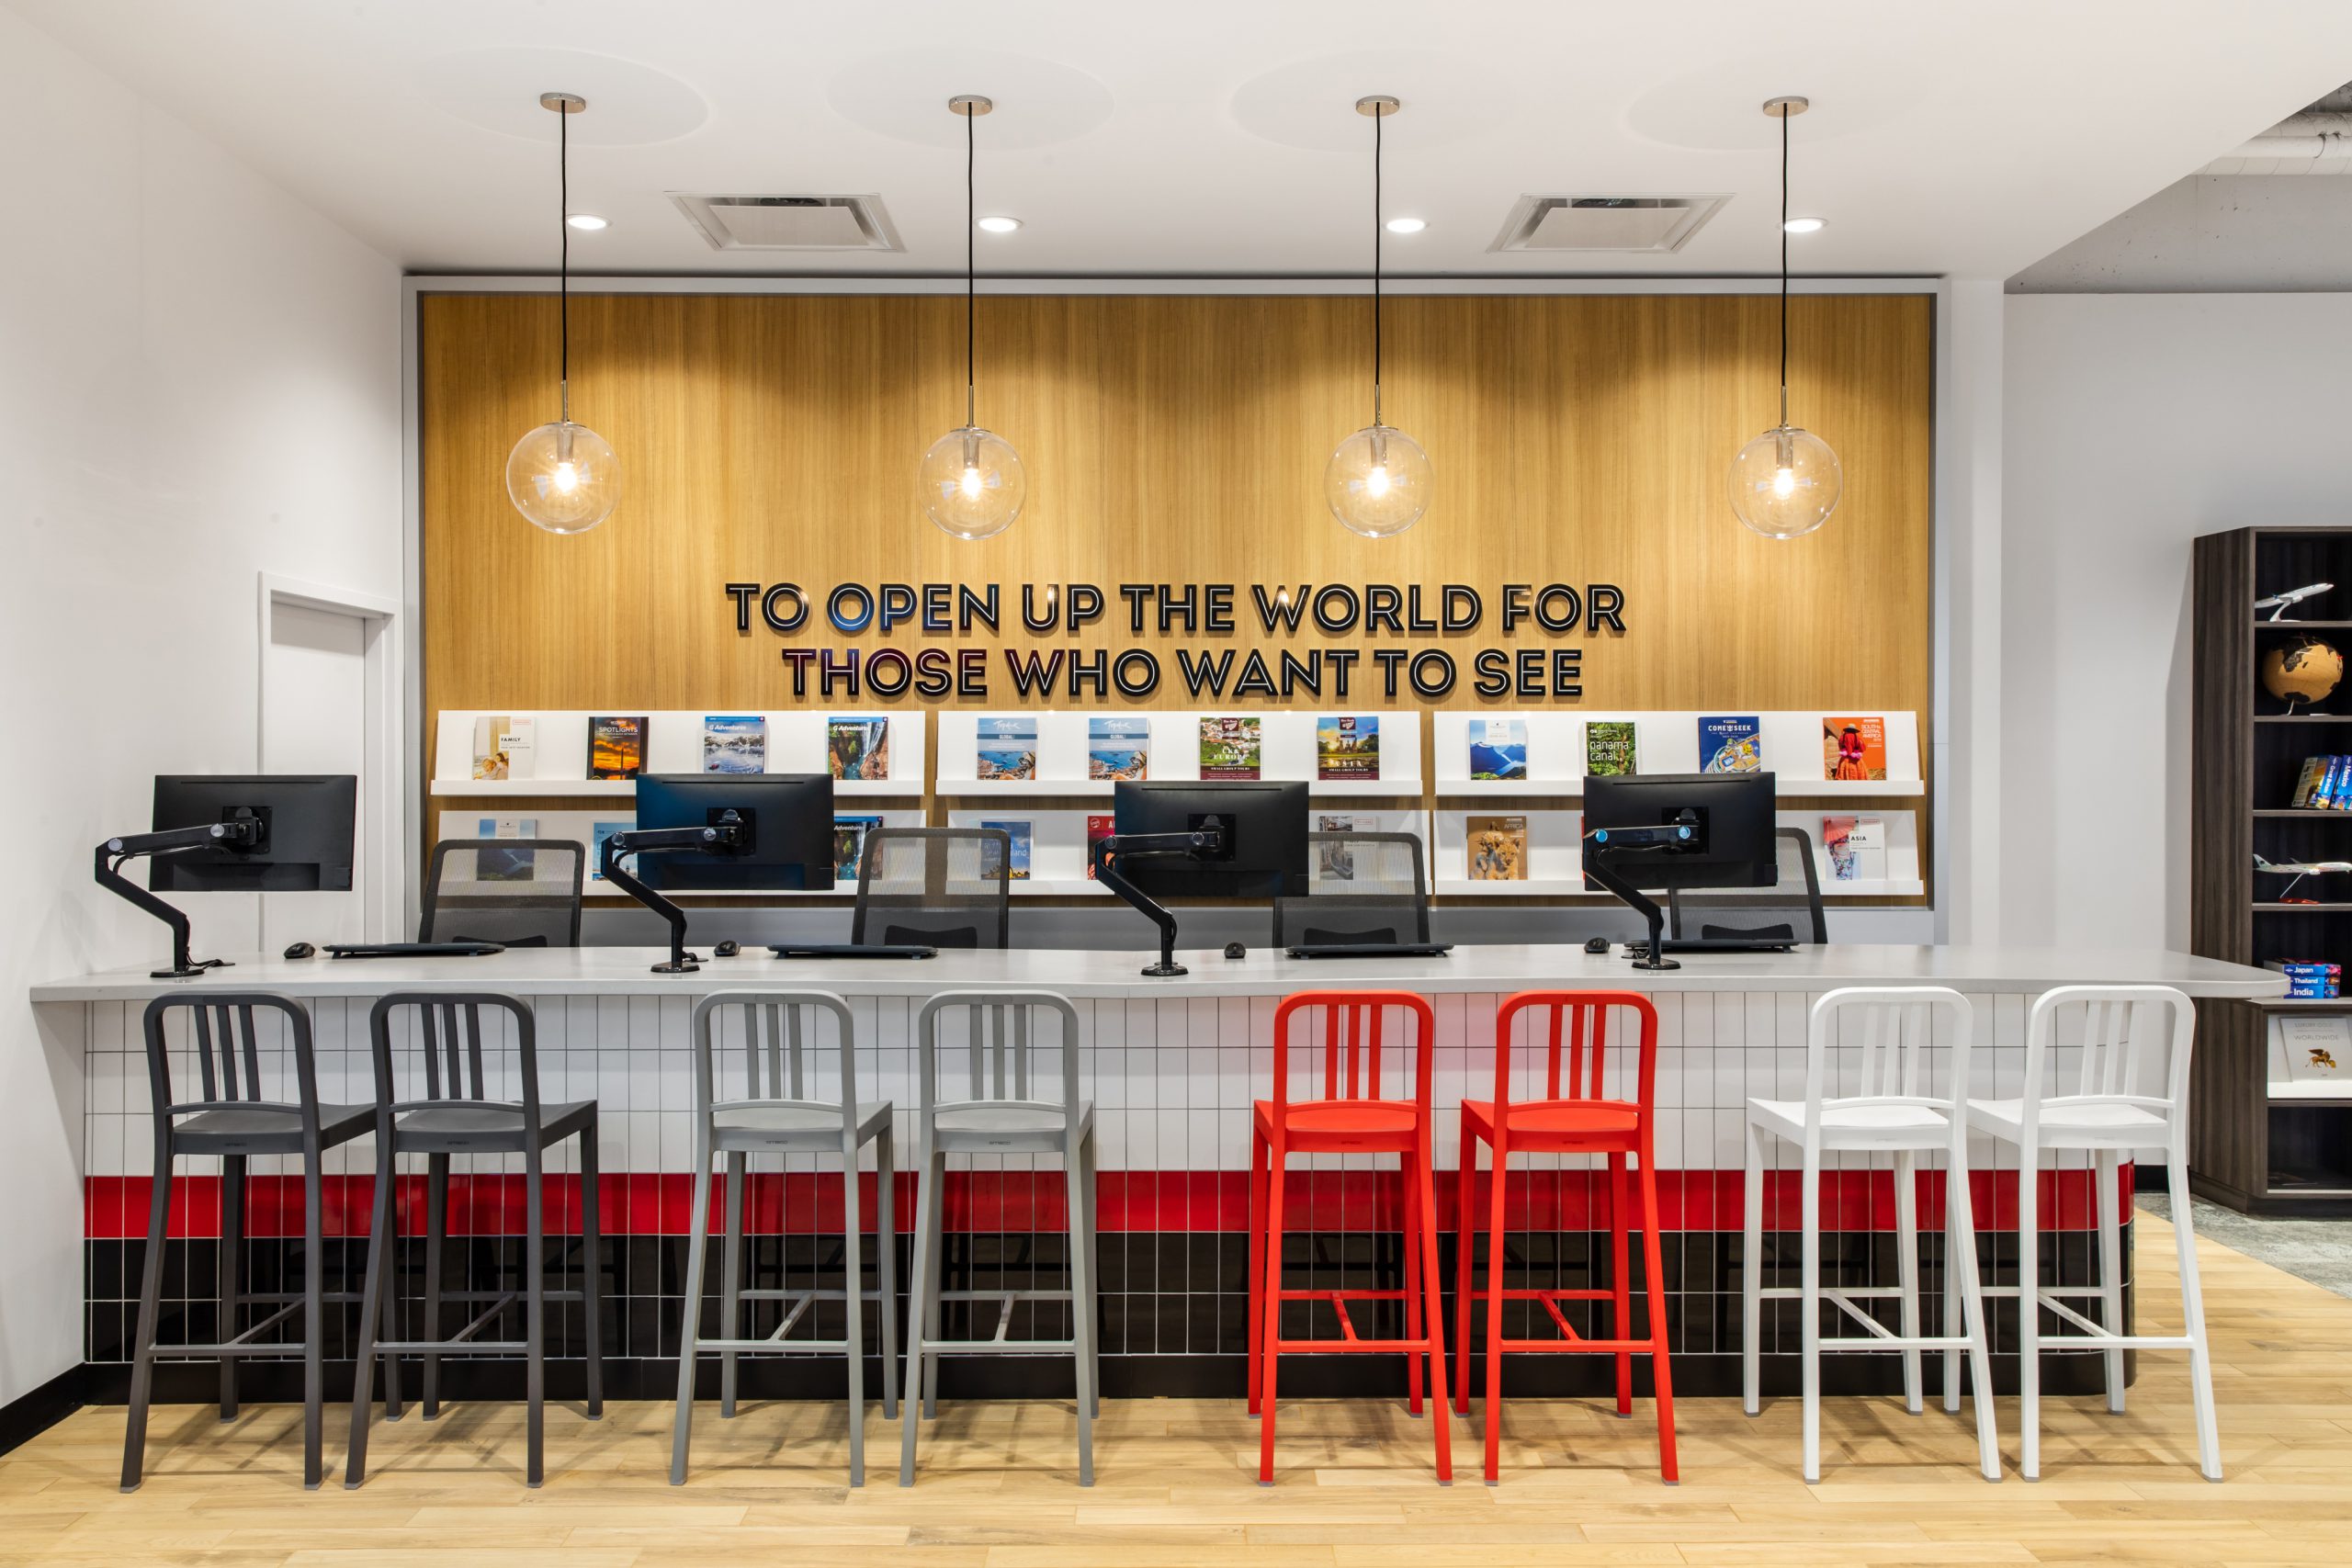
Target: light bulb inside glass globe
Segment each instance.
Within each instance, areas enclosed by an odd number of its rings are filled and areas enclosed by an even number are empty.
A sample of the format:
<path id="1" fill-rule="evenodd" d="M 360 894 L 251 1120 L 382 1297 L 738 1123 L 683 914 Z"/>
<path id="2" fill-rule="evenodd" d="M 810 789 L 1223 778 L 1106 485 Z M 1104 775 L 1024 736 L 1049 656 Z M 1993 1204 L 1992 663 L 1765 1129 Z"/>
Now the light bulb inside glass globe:
<path id="1" fill-rule="evenodd" d="M 918 498 L 931 520 L 944 531 L 961 539 L 976 540 L 1000 534 L 1018 517 L 1027 495 L 1025 468 L 1016 450 L 1000 436 L 975 425 L 951 431 L 931 446 L 919 463 L 916 479 Z"/>
<path id="2" fill-rule="evenodd" d="M 1740 449 L 1727 473 L 1727 491 L 1732 508 L 1744 525 L 1770 538 L 1792 538 L 1809 533 L 1823 525 L 1838 506 L 1842 490 L 1842 471 L 1838 457 L 1825 441 L 1800 427 L 1785 426 L 1767 431 Z"/>
<path id="3" fill-rule="evenodd" d="M 533 524 L 556 534 L 578 534 L 595 526 L 610 514 L 622 494 L 618 462 L 608 442 L 589 428 L 564 420 L 536 428 L 516 444 L 506 464 L 506 486 L 513 503 Z"/>
<path id="4" fill-rule="evenodd" d="M 1392 427 L 1377 424 L 1352 434 L 1334 453 L 1326 469 L 1325 498 L 1335 517 L 1349 529 L 1369 537 L 1385 537 L 1406 531 L 1419 520 L 1428 505 L 1431 479 L 1430 462 L 1413 438 Z"/>

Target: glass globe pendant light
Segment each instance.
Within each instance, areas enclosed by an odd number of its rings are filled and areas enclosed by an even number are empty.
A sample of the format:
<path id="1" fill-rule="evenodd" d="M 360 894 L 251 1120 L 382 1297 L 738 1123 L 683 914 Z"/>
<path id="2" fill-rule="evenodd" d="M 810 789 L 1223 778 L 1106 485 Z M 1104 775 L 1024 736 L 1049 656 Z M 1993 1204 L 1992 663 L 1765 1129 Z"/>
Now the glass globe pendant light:
<path id="1" fill-rule="evenodd" d="M 1736 457 L 1727 474 L 1727 491 L 1733 510 L 1746 526 L 1770 538 L 1794 538 L 1821 527 L 1838 505 L 1842 491 L 1842 470 L 1834 450 L 1818 436 L 1788 423 L 1788 324 L 1789 118 L 1809 108 L 1809 99 L 1787 95 L 1766 101 L 1762 111 L 1781 121 L 1781 141 L 1780 420 L 1778 425 L 1747 444 Z"/>
<path id="2" fill-rule="evenodd" d="M 1001 533 L 1016 520 L 1026 499 L 1026 474 L 1020 456 L 1009 442 L 977 424 L 974 328 L 977 225 L 974 119 L 994 108 L 989 97 L 961 94 L 949 101 L 949 109 L 966 119 L 967 142 L 967 419 L 964 425 L 938 438 L 922 457 L 915 478 L 918 498 L 933 525 L 957 538 L 978 541 Z"/>
<path id="3" fill-rule="evenodd" d="M 1383 423 L 1381 400 L 1382 256 L 1381 175 L 1384 120 L 1402 107 L 1394 96 L 1371 96 L 1357 100 L 1356 111 L 1374 119 L 1374 262 L 1373 299 L 1374 349 L 1374 422 L 1346 439 L 1333 454 L 1325 472 L 1325 496 L 1333 515 L 1347 528 L 1368 537 L 1386 537 L 1408 530 L 1420 518 L 1428 504 L 1432 473 L 1427 455 L 1411 437 Z"/>
<path id="4" fill-rule="evenodd" d="M 621 497 L 619 465 L 611 446 L 599 434 L 571 421 L 569 399 L 568 262 L 569 241 L 568 163 L 568 118 L 585 109 L 585 100 L 575 94 L 550 93 L 540 96 L 541 106 L 559 115 L 560 272 L 560 421 L 534 428 L 516 444 L 506 462 L 505 479 L 510 499 L 523 515 L 537 526 L 560 535 L 581 534 L 605 521 Z"/>

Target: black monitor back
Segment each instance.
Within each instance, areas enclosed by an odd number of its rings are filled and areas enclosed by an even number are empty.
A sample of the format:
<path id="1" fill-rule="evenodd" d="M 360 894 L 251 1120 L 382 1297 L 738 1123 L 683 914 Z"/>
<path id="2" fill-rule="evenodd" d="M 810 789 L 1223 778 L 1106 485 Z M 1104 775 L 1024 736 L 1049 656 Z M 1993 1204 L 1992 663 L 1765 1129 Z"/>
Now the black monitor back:
<path id="1" fill-rule="evenodd" d="M 1119 782 L 1114 788 L 1114 832 L 1119 835 L 1188 832 L 1215 820 L 1226 829 L 1226 846 L 1216 856 L 1204 860 L 1184 856 L 1121 859 L 1120 871 L 1138 888 L 1152 897 L 1202 897 L 1253 900 L 1305 896 L 1308 889 L 1308 787 L 1304 782 Z"/>
<path id="2" fill-rule="evenodd" d="M 153 857 L 149 863 L 149 887 L 155 891 L 348 891 L 353 886 L 356 778 L 353 775 L 156 775 L 152 826 L 159 832 L 253 817 L 264 823 L 262 841 L 251 850 L 211 846 Z"/>
<path id="3" fill-rule="evenodd" d="M 1645 889 L 1775 886 L 1778 881 L 1775 774 L 1763 773 L 1588 776 L 1584 782 L 1583 831 L 1672 824 L 1686 808 L 1699 816 L 1701 848 L 1689 852 L 1642 851 L 1613 855 L 1607 864 L 1628 882 Z"/>
<path id="4" fill-rule="evenodd" d="M 731 809 L 742 825 L 743 846 L 730 852 L 667 852 L 639 856 L 635 874 L 647 886 L 664 892 L 800 890 L 831 890 L 833 885 L 833 782 L 829 774 L 644 774 L 636 781 L 637 829 L 643 830 L 718 825 Z"/>

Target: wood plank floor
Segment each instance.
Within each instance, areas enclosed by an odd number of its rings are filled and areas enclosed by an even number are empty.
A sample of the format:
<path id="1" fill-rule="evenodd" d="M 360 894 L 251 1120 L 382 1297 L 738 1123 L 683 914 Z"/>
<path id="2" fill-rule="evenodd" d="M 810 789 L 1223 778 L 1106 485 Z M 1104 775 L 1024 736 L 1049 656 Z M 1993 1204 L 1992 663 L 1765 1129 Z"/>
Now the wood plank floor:
<path id="1" fill-rule="evenodd" d="M 302 1492 L 293 1410 L 255 1408 L 224 1429 L 206 1407 L 157 1410 L 146 1487 L 130 1497 L 116 1492 L 123 1411 L 91 1408 L 0 1461 L 0 1564 L 175 1563 L 352 1568 L 423 1562 L 631 1568 L 735 1563 L 1148 1568 L 1190 1563 L 1497 1567 L 1580 1563 L 2341 1563 L 2352 1557 L 2352 1303 L 2209 1243 L 2202 1251 L 2228 1481 L 2217 1487 L 2196 1474 L 2185 1357 L 2151 1356 L 2120 1418 L 2092 1399 L 2050 1402 L 2041 1483 L 2017 1477 L 2014 1401 L 1999 1405 L 2008 1476 L 1994 1486 L 1974 1475 L 1966 1418 L 1904 1416 L 1898 1401 L 1831 1400 L 1825 1408 L 1825 1483 L 1809 1488 L 1798 1477 L 1798 1404 L 1781 1400 L 1752 1422 L 1729 1400 L 1688 1400 L 1680 1407 L 1683 1484 L 1659 1484 L 1646 1404 L 1626 1424 L 1593 1404 L 1521 1402 L 1508 1408 L 1502 1486 L 1478 1484 L 1473 1423 L 1456 1424 L 1463 1482 L 1442 1489 L 1430 1479 L 1428 1427 L 1370 1403 L 1284 1405 L 1277 1486 L 1254 1485 L 1255 1427 L 1236 1402 L 1114 1401 L 1098 1429 L 1098 1485 L 1077 1489 L 1068 1407 L 944 1406 L 916 1489 L 895 1485 L 898 1425 L 873 1417 L 873 1484 L 849 1490 L 838 1406 L 754 1405 L 731 1423 L 704 1407 L 689 1487 L 666 1486 L 668 1406 L 624 1404 L 593 1425 L 570 1409 L 549 1411 L 548 1485 L 523 1488 L 518 1409 L 455 1407 L 428 1429 L 413 1418 L 378 1431 L 367 1486 L 348 1494 L 339 1484 L 341 1419 L 330 1416 L 327 1488 Z M 2177 1321 L 2169 1231 L 2143 1216 L 2137 1258 L 2151 1331 Z"/>

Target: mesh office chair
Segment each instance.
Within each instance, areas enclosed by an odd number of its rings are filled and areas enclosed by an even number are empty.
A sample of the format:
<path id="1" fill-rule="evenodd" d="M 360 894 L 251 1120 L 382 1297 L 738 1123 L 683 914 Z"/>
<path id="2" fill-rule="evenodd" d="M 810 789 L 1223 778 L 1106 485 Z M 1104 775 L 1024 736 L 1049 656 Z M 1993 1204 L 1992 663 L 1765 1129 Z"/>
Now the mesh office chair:
<path id="1" fill-rule="evenodd" d="M 1779 884 L 1770 889 L 1670 890 L 1668 897 L 1669 940 L 1747 940 L 1818 944 L 1826 943 L 1826 919 L 1811 836 L 1801 829 L 1781 828 L 1775 830 Z"/>
<path id="2" fill-rule="evenodd" d="M 1010 836 L 1001 829 L 966 828 L 928 829 L 876 828 L 867 835 L 861 860 L 851 940 L 856 945 L 924 944 L 935 947 L 1003 949 L 1009 945 Z"/>
<path id="3" fill-rule="evenodd" d="M 434 845 L 423 896 L 418 941 L 481 941 L 511 947 L 579 946 L 586 848 L 576 840 L 443 840 Z"/>
<path id="4" fill-rule="evenodd" d="M 1430 942 L 1429 901 L 1423 845 L 1419 836 L 1407 832 L 1328 831 L 1309 834 L 1309 892 L 1306 897 L 1276 898 L 1273 902 L 1274 942 L 1276 946 L 1418 942 Z"/>

